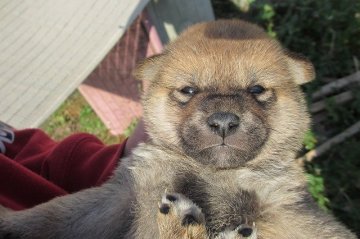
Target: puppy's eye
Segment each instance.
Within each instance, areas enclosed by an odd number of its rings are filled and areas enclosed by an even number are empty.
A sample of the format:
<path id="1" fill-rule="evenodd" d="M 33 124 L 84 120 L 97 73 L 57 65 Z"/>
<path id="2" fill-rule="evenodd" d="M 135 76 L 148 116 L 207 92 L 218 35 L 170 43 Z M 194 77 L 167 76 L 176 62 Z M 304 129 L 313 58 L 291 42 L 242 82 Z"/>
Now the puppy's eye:
<path id="1" fill-rule="evenodd" d="M 264 92 L 265 90 L 266 89 L 262 86 L 260 85 L 256 85 L 251 87 L 248 89 L 248 91 L 249 93 L 254 94 L 260 94 Z"/>
<path id="2" fill-rule="evenodd" d="M 183 88 L 179 91 L 183 94 L 188 95 L 190 95 L 191 96 L 196 94 L 197 93 L 197 89 L 193 87 L 187 86 Z"/>

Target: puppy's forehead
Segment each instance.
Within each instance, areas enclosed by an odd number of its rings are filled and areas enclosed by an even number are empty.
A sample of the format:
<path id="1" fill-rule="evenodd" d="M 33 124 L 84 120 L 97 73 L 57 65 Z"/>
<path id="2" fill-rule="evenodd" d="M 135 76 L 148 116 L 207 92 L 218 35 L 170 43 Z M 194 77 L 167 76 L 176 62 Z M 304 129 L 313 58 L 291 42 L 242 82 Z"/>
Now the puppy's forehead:
<path id="1" fill-rule="evenodd" d="M 186 42 L 169 51 L 168 68 L 168 74 L 177 77 L 178 84 L 195 84 L 202 88 L 211 85 L 218 88 L 243 88 L 253 84 L 264 84 L 270 86 L 278 84 L 281 79 L 286 78 L 286 66 L 283 59 L 282 49 L 270 39 L 247 39 L 243 40 L 225 39 L 214 39 L 204 38 L 204 39 Z"/>
<path id="2" fill-rule="evenodd" d="M 286 83 L 289 74 L 284 56 L 284 51 L 280 45 L 276 40 L 272 39 L 260 28 L 255 25 L 239 21 L 234 21 L 225 20 L 195 25 L 180 35 L 180 37 L 168 46 L 165 51 L 167 58 L 164 68 L 165 74 L 177 80 L 171 82 L 179 85 L 190 84 L 195 84 L 200 87 L 205 87 L 210 85 L 217 88 L 243 88 L 253 84 L 261 84 L 270 87 Z"/>

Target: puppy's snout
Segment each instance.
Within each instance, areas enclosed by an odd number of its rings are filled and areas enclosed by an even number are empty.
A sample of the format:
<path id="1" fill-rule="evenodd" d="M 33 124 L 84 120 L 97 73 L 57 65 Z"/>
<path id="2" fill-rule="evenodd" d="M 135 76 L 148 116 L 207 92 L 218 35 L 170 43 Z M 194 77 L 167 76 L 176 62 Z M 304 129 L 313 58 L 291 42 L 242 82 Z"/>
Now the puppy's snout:
<path id="1" fill-rule="evenodd" d="M 207 119 L 207 123 L 213 132 L 219 135 L 224 138 L 236 132 L 237 129 L 239 125 L 240 121 L 238 116 L 232 113 L 224 112 L 218 112 L 213 114 Z"/>

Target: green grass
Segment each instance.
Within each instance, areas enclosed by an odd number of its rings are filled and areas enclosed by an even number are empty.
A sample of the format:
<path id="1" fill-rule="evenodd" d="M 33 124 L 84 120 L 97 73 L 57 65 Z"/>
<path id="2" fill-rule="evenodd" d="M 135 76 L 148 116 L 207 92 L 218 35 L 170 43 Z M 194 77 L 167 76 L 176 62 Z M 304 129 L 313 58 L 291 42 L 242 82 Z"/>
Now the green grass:
<path id="1" fill-rule="evenodd" d="M 131 128 L 126 136 L 113 136 L 102 122 L 97 116 L 90 106 L 81 95 L 78 91 L 75 91 L 59 108 L 48 120 L 40 127 L 51 136 L 54 140 L 60 140 L 76 132 L 85 132 L 96 135 L 100 139 L 107 144 L 119 143 L 127 136 L 131 133 Z"/>

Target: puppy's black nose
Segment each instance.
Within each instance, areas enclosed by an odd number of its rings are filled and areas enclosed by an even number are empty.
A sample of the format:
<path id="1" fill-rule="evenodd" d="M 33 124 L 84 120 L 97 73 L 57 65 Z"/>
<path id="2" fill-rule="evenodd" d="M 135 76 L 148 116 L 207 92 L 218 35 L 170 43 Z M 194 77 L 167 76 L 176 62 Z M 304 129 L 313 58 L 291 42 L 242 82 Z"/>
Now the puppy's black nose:
<path id="1" fill-rule="evenodd" d="M 236 132 L 237 127 L 238 129 L 239 123 L 239 117 L 236 115 L 232 113 L 224 112 L 218 112 L 213 114 L 207 119 L 208 126 L 212 129 L 211 130 L 214 132 L 224 138 Z"/>

